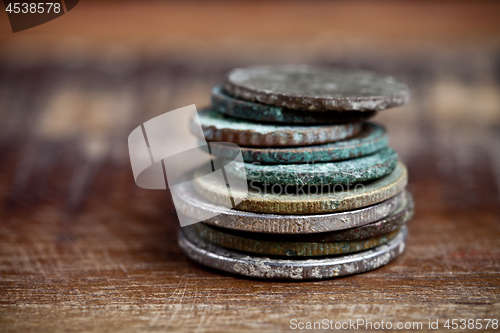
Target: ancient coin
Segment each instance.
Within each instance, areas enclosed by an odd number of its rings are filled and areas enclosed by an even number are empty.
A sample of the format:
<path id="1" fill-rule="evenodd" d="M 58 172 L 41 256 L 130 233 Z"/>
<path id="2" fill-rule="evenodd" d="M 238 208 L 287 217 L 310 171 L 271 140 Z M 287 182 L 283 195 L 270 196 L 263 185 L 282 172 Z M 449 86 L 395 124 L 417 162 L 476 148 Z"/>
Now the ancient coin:
<path id="1" fill-rule="evenodd" d="M 331 231 L 352 228 L 356 229 L 349 229 L 352 234 L 358 233 L 363 236 L 366 232 L 354 228 L 383 219 L 404 205 L 406 201 L 406 195 L 404 191 L 382 202 L 362 208 L 336 213 L 300 215 L 264 214 L 231 209 L 224 206 L 215 204 L 197 194 L 190 182 L 186 182 L 171 188 L 171 193 L 175 203 L 177 211 L 188 217 L 211 225 L 228 229 L 259 233 L 282 234 L 322 233 Z"/>
<path id="2" fill-rule="evenodd" d="M 385 243 L 396 236 L 399 230 L 393 231 L 387 234 L 370 238 L 350 241 L 326 242 L 286 242 L 261 240 L 239 236 L 218 230 L 199 224 L 185 226 L 185 229 L 192 229 L 204 240 L 216 245 L 231 249 L 260 255 L 273 256 L 309 257 L 320 256 L 336 255 L 357 252 L 371 248 Z"/>
<path id="3" fill-rule="evenodd" d="M 414 211 L 414 206 L 412 198 L 410 194 L 405 192 L 402 197 L 403 199 L 401 204 L 395 211 L 375 222 L 362 225 L 357 227 L 329 232 L 294 234 L 283 234 L 256 232 L 252 232 L 228 229 L 204 222 L 195 224 L 194 226 L 200 236 L 204 239 L 225 247 L 224 243 L 231 242 L 240 243 L 240 240 L 232 237 L 238 237 L 244 239 L 245 242 L 257 241 L 266 246 L 285 248 L 290 243 L 308 243 L 307 247 L 312 245 L 311 244 L 335 242 L 343 242 L 370 238 L 375 237 L 389 233 L 398 229 L 412 218 Z M 315 215 L 306 215 L 302 220 L 313 219 Z M 246 246 L 242 242 L 239 246 Z M 227 247 L 237 249 L 231 246 Z"/>
<path id="4" fill-rule="evenodd" d="M 370 155 L 364 156 L 342 161 L 322 163 L 304 164 L 285 164 L 263 165 L 255 163 L 234 162 L 226 167 L 226 171 L 239 178 L 266 184 L 297 185 L 351 184 L 380 178 L 392 172 L 396 166 L 398 159 L 398 155 L 393 149 L 386 147 Z"/>
<path id="5" fill-rule="evenodd" d="M 371 123 L 364 123 L 361 132 L 357 135 L 349 139 L 320 145 L 301 147 L 280 147 L 274 148 L 270 147 L 266 148 L 252 147 L 240 147 L 244 161 L 249 163 L 256 162 L 266 164 L 282 164 L 301 163 L 316 162 L 314 163 L 344 160 L 349 159 L 370 154 L 383 148 L 387 147 L 388 139 L 385 128 L 379 125 Z M 232 146 L 219 144 L 212 147 L 211 152 L 214 156 L 222 158 L 233 159 L 238 152 Z M 206 145 L 203 141 L 200 146 Z"/>
<path id="6" fill-rule="evenodd" d="M 369 71 L 323 67 L 301 66 L 288 66 L 261 66 L 237 69 L 232 70 L 227 76 L 223 86 L 226 93 L 245 100 L 271 105 L 306 111 L 365 111 L 382 110 L 407 103 L 410 95 L 408 86 L 394 77 L 380 75 Z"/>
<path id="7" fill-rule="evenodd" d="M 367 120 L 375 115 L 377 111 L 356 111 L 344 112 L 340 111 L 322 112 L 306 112 L 286 108 L 279 106 L 268 105 L 249 101 L 235 98 L 227 94 L 223 91 L 222 86 L 218 85 L 212 89 L 212 108 L 216 111 L 233 117 L 262 122 L 297 124 L 320 124 L 337 123 L 360 122 Z"/>
<path id="8" fill-rule="evenodd" d="M 190 127 L 193 134 L 200 138 L 204 138 L 208 141 L 217 141 L 230 142 L 244 146 L 297 146 L 314 145 L 338 141 L 349 138 L 359 133 L 362 127 L 361 123 L 336 124 L 303 126 L 285 125 L 287 126 L 257 123 L 226 116 L 211 110 L 201 110 L 198 114 L 199 119 L 203 133 L 200 132 L 199 127 L 194 117 L 191 118 Z"/>
<path id="9" fill-rule="evenodd" d="M 322 279 L 357 274 L 378 268 L 389 263 L 402 254 L 405 248 L 405 242 L 407 230 L 404 225 L 396 237 L 384 244 L 358 253 L 333 257 L 309 259 L 273 259 L 260 256 L 253 256 L 240 252 L 228 249 L 206 242 L 191 229 L 182 228 L 179 232 L 179 245 L 185 254 L 194 261 L 202 265 L 235 274 L 258 278 L 279 279 Z"/>
<path id="10" fill-rule="evenodd" d="M 245 198 L 234 208 L 246 211 L 277 214 L 317 214 L 335 212 L 357 209 L 381 202 L 394 196 L 403 190 L 407 182 L 407 171 L 402 162 L 398 162 L 396 168 L 388 175 L 371 182 L 346 185 L 338 184 L 328 187 L 328 191 L 324 191 L 324 187 L 312 185 L 294 187 L 278 185 L 269 186 L 262 188 L 250 183 L 248 188 L 231 187 L 232 196 L 238 198 Z M 213 174 L 209 175 L 199 175 L 195 173 L 194 185 L 196 192 L 213 203 L 224 205 L 227 201 L 228 190 L 223 181 Z"/>

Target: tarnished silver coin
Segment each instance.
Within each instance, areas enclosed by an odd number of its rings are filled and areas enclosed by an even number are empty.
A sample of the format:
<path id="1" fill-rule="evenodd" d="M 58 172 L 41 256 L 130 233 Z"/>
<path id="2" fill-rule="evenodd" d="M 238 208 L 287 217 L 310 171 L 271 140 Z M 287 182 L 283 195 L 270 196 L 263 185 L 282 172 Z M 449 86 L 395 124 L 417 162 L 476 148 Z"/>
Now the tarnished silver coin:
<path id="1" fill-rule="evenodd" d="M 244 250 L 245 244 L 250 245 L 254 241 L 257 243 L 251 247 L 278 247 L 285 248 L 296 247 L 297 243 L 305 244 L 312 251 L 320 253 L 325 250 L 321 244 L 336 242 L 347 242 L 375 237 L 390 233 L 400 228 L 405 224 L 410 221 L 414 213 L 414 205 L 412 197 L 410 193 L 406 192 L 406 198 L 400 207 L 386 217 L 375 222 L 352 228 L 326 232 L 316 233 L 294 234 L 282 234 L 242 231 L 219 227 L 205 223 L 192 223 L 198 234 L 203 238 L 208 241 L 224 247 L 251 252 L 264 254 L 264 252 L 249 251 L 247 245 Z"/>
<path id="2" fill-rule="evenodd" d="M 263 66 L 235 69 L 228 74 L 223 86 L 226 93 L 245 100 L 292 109 L 307 111 L 374 111 L 402 105 L 408 102 L 410 93 L 407 85 L 393 77 L 376 74 L 370 71 L 324 67 L 281 65 L 283 66 Z"/>
<path id="3" fill-rule="evenodd" d="M 406 202 L 392 214 L 381 220 L 371 224 L 349 229 L 323 233 L 289 235 L 247 232 L 237 231 L 208 225 L 204 223 L 196 223 L 185 228 L 193 228 L 200 237 L 213 244 L 235 250 L 261 255 L 304 257 L 311 257 L 352 253 L 368 249 L 385 243 L 395 237 L 399 229 L 413 216 L 413 205 L 410 196 Z"/>
<path id="4" fill-rule="evenodd" d="M 274 259 L 257 256 L 251 256 L 244 253 L 226 249 L 206 242 L 191 229 L 182 228 L 179 232 L 179 245 L 186 255 L 194 261 L 202 265 L 227 272 L 257 278 L 280 279 L 322 279 L 356 274 L 372 270 L 387 264 L 402 254 L 405 248 L 405 241 L 407 234 L 407 229 L 404 225 L 397 236 L 388 242 L 368 250 L 349 255 L 330 257 L 319 259 Z"/>
<path id="5" fill-rule="evenodd" d="M 213 203 L 199 195 L 190 183 L 183 183 L 171 189 L 171 191 L 177 210 L 196 221 L 203 221 L 207 224 L 234 230 L 246 231 L 275 234 L 299 234 L 327 232 L 357 227 L 378 221 L 388 216 L 402 206 L 406 200 L 406 192 L 402 192 L 382 202 L 366 207 L 353 210 L 334 213 L 322 214 L 296 215 L 264 214 L 232 209 Z"/>

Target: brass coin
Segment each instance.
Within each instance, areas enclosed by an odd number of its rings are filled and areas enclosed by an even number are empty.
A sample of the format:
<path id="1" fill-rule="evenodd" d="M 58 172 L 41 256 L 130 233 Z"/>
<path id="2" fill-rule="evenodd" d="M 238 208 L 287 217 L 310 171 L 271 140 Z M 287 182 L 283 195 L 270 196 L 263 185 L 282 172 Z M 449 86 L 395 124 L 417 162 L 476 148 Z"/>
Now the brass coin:
<path id="1" fill-rule="evenodd" d="M 231 188 L 231 196 L 244 199 L 234 208 L 246 211 L 276 214 L 315 214 L 344 211 L 357 209 L 378 203 L 387 200 L 403 190 L 407 183 L 407 169 L 400 160 L 391 173 L 379 179 L 364 183 L 349 186 L 336 184 L 330 187 L 330 191 L 323 191 L 323 187 L 314 187 L 315 193 L 312 193 L 314 185 L 295 187 L 293 193 L 289 191 L 289 186 L 275 185 L 263 189 L 249 182 L 249 188 Z M 211 202 L 224 206 L 227 200 L 228 191 L 224 181 L 212 175 L 199 174 L 195 172 L 194 186 L 197 193 Z"/>

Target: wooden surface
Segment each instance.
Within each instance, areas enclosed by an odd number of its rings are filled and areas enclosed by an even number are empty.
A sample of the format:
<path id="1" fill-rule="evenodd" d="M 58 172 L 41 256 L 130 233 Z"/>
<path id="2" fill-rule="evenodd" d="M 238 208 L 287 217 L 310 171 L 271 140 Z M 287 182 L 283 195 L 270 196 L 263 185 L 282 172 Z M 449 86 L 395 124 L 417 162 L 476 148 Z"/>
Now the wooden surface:
<path id="1" fill-rule="evenodd" d="M 59 48 L 48 58 L 38 59 L 29 52 L 19 59 L 19 45 L 5 42 L 0 63 L 0 332 L 87 332 L 184 331 L 188 332 L 289 331 L 291 319 L 307 321 L 363 319 L 375 322 L 422 322 L 424 330 L 428 330 L 428 320 L 438 320 L 442 329 L 446 319 L 500 318 L 500 54 L 495 33 L 488 30 L 493 21 L 486 18 L 483 26 L 465 25 L 470 37 L 476 32 L 486 38 L 470 47 L 460 42 L 460 29 L 450 29 L 456 34 L 442 46 L 412 46 L 416 53 L 364 44 L 340 51 L 333 46 L 293 53 L 275 47 L 269 56 L 263 46 L 251 56 L 239 57 L 237 41 L 231 54 L 217 53 L 215 58 L 206 59 L 201 55 L 180 56 L 175 52 L 146 57 L 108 49 L 109 53 L 92 49 L 73 62 L 62 58 L 67 49 Z M 185 258 L 177 245 L 178 223 L 169 192 L 139 189 L 134 183 L 128 157 L 127 136 L 139 124 L 159 114 L 194 102 L 199 108 L 208 102 L 210 89 L 231 67 L 269 62 L 310 63 L 358 67 L 395 75 L 411 84 L 412 100 L 406 107 L 381 112 L 375 120 L 387 125 L 393 146 L 407 165 L 417 214 L 409 225 L 409 237 L 404 255 L 387 266 L 365 274 L 316 282 L 288 282 L 245 279 L 202 267 Z M 180 140 L 192 140 L 187 131 L 187 116 L 167 130 L 178 132 Z M 474 7 L 477 13 L 496 13 Z"/>

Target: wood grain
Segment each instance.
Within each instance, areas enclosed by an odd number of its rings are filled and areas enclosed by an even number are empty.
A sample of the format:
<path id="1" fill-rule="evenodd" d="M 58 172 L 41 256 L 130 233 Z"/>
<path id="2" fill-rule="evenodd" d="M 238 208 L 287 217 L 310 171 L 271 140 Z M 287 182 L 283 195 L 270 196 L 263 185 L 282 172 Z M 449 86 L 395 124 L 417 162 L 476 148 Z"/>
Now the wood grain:
<path id="1" fill-rule="evenodd" d="M 217 61 L 198 55 L 182 58 L 146 58 L 133 54 L 130 62 L 109 62 L 98 52 L 78 63 L 59 62 L 58 57 L 23 64 L 3 57 L 0 66 L 0 332 L 98 332 L 173 331 L 196 332 L 290 331 L 290 320 L 308 321 L 361 319 L 388 322 L 419 321 L 428 332 L 428 320 L 439 320 L 441 329 L 447 318 L 500 318 L 500 83 L 498 50 L 487 43 L 481 49 L 448 48 L 443 53 L 423 50 L 420 54 L 356 52 L 327 57 L 278 50 L 275 60 L 366 68 L 397 76 L 411 84 L 412 96 L 410 105 L 382 112 L 375 119 L 388 127 L 391 144 L 409 167 L 410 189 L 415 199 L 416 215 L 409 225 L 409 237 L 404 255 L 389 265 L 365 274 L 316 282 L 288 282 L 244 279 L 202 267 L 185 258 L 177 245 L 178 222 L 169 192 L 144 190 L 134 184 L 126 145 L 129 132 L 141 123 L 168 110 L 195 103 L 200 107 L 209 102 L 209 91 L 233 65 L 267 62 L 264 48 L 249 61 L 218 55 Z M 168 128 L 178 134 L 180 140 L 194 140 L 187 131 L 187 116 Z M 450 28 L 459 40 L 459 30 Z M 493 23 L 487 19 L 485 30 Z"/>

